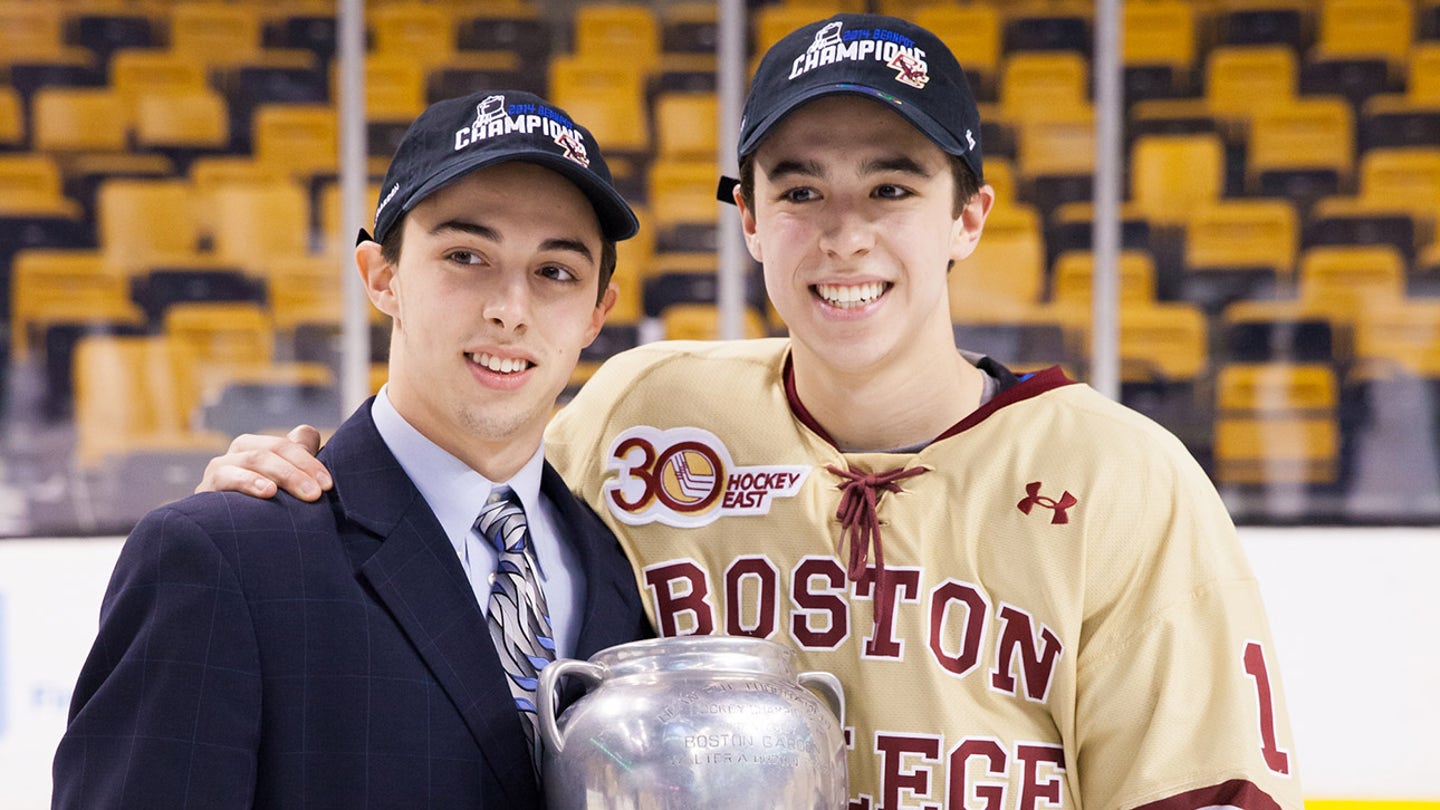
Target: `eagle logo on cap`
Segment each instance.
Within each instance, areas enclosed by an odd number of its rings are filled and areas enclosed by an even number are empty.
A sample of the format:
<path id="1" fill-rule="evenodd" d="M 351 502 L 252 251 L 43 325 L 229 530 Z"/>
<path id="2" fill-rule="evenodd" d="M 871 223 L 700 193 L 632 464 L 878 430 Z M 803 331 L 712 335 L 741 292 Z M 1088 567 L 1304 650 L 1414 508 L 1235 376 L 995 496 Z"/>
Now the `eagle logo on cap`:
<path id="1" fill-rule="evenodd" d="M 554 141 L 565 150 L 564 157 L 573 161 L 585 167 L 589 167 L 589 160 L 587 150 L 581 137 L 575 132 L 567 128 L 562 128 L 555 136 Z"/>
<path id="2" fill-rule="evenodd" d="M 476 124 L 482 128 L 491 122 L 506 115 L 505 98 L 503 94 L 495 94 L 487 97 L 476 106 Z"/>
<path id="3" fill-rule="evenodd" d="M 897 70 L 896 80 L 918 89 L 923 89 L 930 79 L 927 64 L 911 55 L 902 51 L 898 53 L 887 63 L 888 67 Z"/>

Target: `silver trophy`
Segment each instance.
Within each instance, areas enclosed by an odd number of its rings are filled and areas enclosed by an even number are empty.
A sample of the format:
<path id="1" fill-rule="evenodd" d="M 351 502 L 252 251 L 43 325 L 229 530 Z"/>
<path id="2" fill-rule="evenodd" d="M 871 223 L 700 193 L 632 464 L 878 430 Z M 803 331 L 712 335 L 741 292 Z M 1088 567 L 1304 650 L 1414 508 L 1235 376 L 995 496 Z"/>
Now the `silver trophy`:
<path id="1" fill-rule="evenodd" d="M 844 810 L 848 797 L 844 736 L 844 695 L 838 680 L 828 672 L 795 672 L 791 649 L 761 639 L 721 636 L 688 636 L 627 643 L 603 650 L 587 661 L 561 659 L 543 668 L 537 694 L 546 806 L 556 809 L 662 810 L 779 807 L 795 810 Z M 586 692 L 557 718 L 554 704 L 560 680 L 568 676 L 582 681 Z"/>

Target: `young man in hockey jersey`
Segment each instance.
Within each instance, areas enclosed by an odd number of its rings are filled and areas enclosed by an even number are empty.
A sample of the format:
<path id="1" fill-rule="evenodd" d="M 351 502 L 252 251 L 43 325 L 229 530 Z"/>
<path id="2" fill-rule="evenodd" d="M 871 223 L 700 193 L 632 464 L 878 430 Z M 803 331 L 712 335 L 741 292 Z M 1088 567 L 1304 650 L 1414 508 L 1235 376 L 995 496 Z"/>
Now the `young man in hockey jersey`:
<path id="1" fill-rule="evenodd" d="M 549 426 L 546 447 L 563 475 L 621 537 L 659 632 L 752 634 L 792 645 L 801 668 L 833 671 L 846 686 L 852 808 L 1301 807 L 1295 756 L 1260 594 L 1223 504 L 1202 470 L 1171 433 L 1052 369 L 1019 378 L 996 361 L 957 350 L 948 313 L 947 274 L 974 251 L 995 195 L 983 179 L 978 114 L 960 66 L 937 37 L 900 19 L 841 14 L 795 31 L 769 50 L 757 71 L 741 127 L 739 204 L 749 251 L 764 267 L 767 293 L 791 332 L 789 339 L 648 345 L 612 358 Z M 291 485 L 314 476 L 314 463 L 293 443 L 251 437 L 234 447 L 276 448 L 254 466 Z M 216 460 L 207 481 L 238 488 L 254 481 L 232 458 Z"/>

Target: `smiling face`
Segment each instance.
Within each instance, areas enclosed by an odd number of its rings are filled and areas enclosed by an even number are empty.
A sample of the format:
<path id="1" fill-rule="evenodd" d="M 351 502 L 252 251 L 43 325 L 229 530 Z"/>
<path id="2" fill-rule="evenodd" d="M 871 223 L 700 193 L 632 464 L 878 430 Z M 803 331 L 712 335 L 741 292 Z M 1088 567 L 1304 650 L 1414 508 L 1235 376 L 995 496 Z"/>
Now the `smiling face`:
<path id="1" fill-rule="evenodd" d="M 513 162 L 476 170 L 424 199 L 406 214 L 399 264 L 386 262 L 377 243 L 367 242 L 357 248 L 357 260 L 373 304 L 394 319 L 387 391 L 398 412 L 421 433 L 492 480 L 506 480 L 535 453 L 558 396 L 567 383 L 582 349 L 595 339 L 616 296 L 613 286 L 597 301 L 602 241 L 595 210 L 577 187 L 557 173 L 532 164 Z"/>
<path id="2" fill-rule="evenodd" d="M 767 294 L 792 334 L 797 369 L 813 363 L 842 374 L 872 375 L 879 370 L 934 368 L 936 358 L 954 356 L 946 283 L 948 263 L 966 258 L 975 248 L 994 194 L 985 186 L 955 215 L 954 181 L 947 155 L 905 119 L 877 102 L 850 95 L 834 95 L 805 104 L 777 125 L 756 150 L 753 207 L 741 206 L 747 244 L 753 256 L 763 263 Z"/>

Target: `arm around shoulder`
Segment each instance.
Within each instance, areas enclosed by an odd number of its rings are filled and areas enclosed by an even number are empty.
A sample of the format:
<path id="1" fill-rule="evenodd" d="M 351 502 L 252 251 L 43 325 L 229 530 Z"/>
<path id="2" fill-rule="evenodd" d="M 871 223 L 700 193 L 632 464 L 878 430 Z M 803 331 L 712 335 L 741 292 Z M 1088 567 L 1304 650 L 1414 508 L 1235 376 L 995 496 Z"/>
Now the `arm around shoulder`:
<path id="1" fill-rule="evenodd" d="M 99 632 L 82 670 L 71 702 L 69 723 L 55 756 L 53 808 L 239 808 L 252 806 L 260 731 L 261 678 L 257 643 L 247 604 L 234 568 L 219 550 L 211 533 L 190 515 L 172 506 L 148 514 L 124 544 L 102 604 Z"/>

